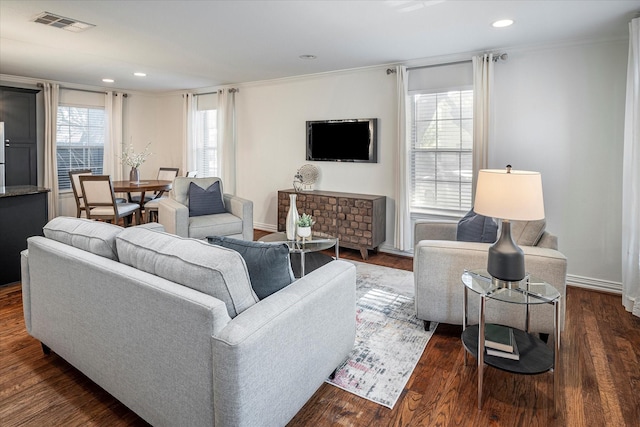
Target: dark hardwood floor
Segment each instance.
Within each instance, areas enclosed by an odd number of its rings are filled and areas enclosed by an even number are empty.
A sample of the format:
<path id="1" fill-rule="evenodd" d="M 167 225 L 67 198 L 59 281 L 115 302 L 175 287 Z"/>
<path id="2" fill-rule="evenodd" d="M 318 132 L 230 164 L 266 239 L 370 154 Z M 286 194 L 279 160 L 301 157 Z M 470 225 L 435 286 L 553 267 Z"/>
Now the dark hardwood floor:
<path id="1" fill-rule="evenodd" d="M 482 410 L 477 409 L 477 377 L 473 358 L 468 366 L 464 366 L 460 327 L 441 324 L 430 341 L 393 411 L 326 384 L 321 387 L 288 426 L 595 426 L 640 426 L 640 320 L 623 310 L 620 296 L 569 287 L 567 293 L 566 327 L 562 336 L 560 380 L 559 413 L 553 416 L 552 373 L 533 376 L 512 375 L 487 366 L 484 378 L 485 396 Z M 44 356 L 39 343 L 26 333 L 23 320 L 21 290 L 19 284 L 0 287 L 0 426 L 146 426 L 145 422 L 55 354 Z M 412 269 L 412 259 L 383 253 L 372 254 L 368 262 L 408 270 Z M 359 252 L 343 249 L 340 258 L 360 260 Z M 256 238 L 265 233 L 257 231 Z"/>

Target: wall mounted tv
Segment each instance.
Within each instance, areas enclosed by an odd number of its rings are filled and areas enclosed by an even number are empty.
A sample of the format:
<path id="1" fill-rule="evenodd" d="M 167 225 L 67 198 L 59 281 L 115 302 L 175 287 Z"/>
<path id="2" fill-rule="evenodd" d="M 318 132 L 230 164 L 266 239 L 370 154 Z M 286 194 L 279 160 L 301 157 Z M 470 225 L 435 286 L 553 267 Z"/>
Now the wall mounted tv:
<path id="1" fill-rule="evenodd" d="M 306 160 L 311 161 L 365 162 L 377 163 L 377 119 L 350 119 L 346 120 L 306 121 Z"/>

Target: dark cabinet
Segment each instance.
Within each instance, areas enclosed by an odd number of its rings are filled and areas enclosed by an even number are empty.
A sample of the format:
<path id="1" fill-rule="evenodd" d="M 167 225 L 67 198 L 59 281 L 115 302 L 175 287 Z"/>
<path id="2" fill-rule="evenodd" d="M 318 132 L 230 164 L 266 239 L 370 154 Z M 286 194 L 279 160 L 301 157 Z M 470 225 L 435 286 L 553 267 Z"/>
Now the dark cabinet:
<path id="1" fill-rule="evenodd" d="M 36 98 L 37 90 L 7 87 L 0 87 L 0 122 L 4 122 L 4 142 L 3 140 L 5 159 L 5 186 L 30 185 L 37 185 L 37 135 L 36 112 Z"/>

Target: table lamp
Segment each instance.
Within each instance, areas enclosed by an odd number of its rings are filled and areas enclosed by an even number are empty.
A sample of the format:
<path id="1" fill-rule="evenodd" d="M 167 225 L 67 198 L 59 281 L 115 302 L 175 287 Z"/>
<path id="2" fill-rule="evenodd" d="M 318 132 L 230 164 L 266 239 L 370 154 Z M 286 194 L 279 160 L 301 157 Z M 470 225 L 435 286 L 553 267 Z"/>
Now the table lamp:
<path id="1" fill-rule="evenodd" d="M 512 170 L 509 164 L 505 170 L 497 170 L 485 169 L 479 171 L 474 204 L 474 211 L 479 214 L 502 220 L 501 234 L 498 239 L 489 249 L 488 254 L 487 271 L 492 277 L 495 284 L 500 287 L 511 287 L 521 281 L 525 276 L 524 253 L 515 243 L 511 235 L 510 220 L 519 220 L 524 221 L 545 219 L 541 176 L 539 172 Z"/>

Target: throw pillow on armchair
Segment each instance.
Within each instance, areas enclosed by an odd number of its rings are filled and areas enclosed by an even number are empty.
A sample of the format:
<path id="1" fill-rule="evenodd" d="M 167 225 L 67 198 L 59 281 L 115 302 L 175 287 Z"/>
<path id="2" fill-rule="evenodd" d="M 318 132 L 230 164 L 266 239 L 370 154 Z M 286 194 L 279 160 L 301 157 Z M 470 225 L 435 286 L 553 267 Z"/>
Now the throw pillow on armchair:
<path id="1" fill-rule="evenodd" d="M 497 238 L 497 233 L 498 227 L 493 218 L 477 214 L 472 209 L 458 222 L 456 240 L 461 241 L 491 243 L 495 242 Z"/>

